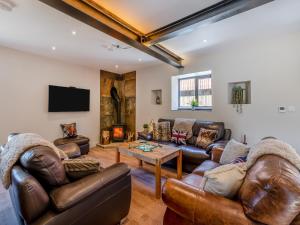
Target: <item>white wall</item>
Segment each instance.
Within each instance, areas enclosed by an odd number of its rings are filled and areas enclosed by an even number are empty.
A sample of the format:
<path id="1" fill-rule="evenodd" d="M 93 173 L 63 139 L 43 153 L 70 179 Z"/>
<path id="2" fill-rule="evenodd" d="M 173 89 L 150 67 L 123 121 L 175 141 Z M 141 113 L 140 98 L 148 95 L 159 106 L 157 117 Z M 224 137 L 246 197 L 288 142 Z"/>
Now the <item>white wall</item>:
<path id="1" fill-rule="evenodd" d="M 0 46 L 0 144 L 6 143 L 7 134 L 11 132 L 32 132 L 40 134 L 45 138 L 52 141 L 57 138 L 62 136 L 60 125 L 62 123 L 77 122 L 78 133 L 90 137 L 92 146 L 98 142 L 98 136 L 100 124 L 100 71 L 70 64 L 6 48 Z M 48 84 L 63 86 L 72 86 L 80 88 L 90 89 L 91 93 L 90 102 L 90 112 L 54 113 L 48 113 Z"/>
<path id="2" fill-rule="evenodd" d="M 286 35 L 279 37 L 274 37 L 263 40 L 258 38 L 238 43 L 229 44 L 225 47 L 216 48 L 212 51 L 203 55 L 194 55 L 190 61 L 185 65 L 185 69 L 181 72 L 167 65 L 163 65 L 152 67 L 137 71 L 137 130 L 141 130 L 142 124 L 149 121 L 161 117 L 169 118 L 184 117 L 198 118 L 204 120 L 224 121 L 226 127 L 231 128 L 233 132 L 233 137 L 240 140 L 242 133 L 247 135 L 249 144 L 253 144 L 263 137 L 272 135 L 282 139 L 295 146 L 300 153 L 300 41 L 300 33 L 295 33 Z M 212 70 L 213 100 L 213 112 L 194 111 L 171 111 L 171 76 L 183 73 L 188 73 L 208 70 Z M 244 81 L 251 80 L 252 84 L 252 104 L 244 106 L 244 114 L 238 114 L 232 106 L 228 104 L 228 82 Z M 151 89 L 163 89 L 162 105 L 151 105 Z M 279 105 L 288 106 L 295 106 L 297 111 L 293 113 L 279 114 L 277 108 Z"/>

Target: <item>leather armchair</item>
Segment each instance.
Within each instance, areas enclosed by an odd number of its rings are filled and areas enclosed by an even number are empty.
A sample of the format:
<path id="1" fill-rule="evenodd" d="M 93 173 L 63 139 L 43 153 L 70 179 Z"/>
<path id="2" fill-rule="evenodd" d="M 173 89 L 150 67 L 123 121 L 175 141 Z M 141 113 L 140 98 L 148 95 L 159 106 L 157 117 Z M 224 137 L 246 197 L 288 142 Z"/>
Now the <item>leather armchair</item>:
<path id="1" fill-rule="evenodd" d="M 168 179 L 163 188 L 163 193 L 162 197 L 167 207 L 164 217 L 164 225 L 221 225 L 225 224 L 236 225 L 264 224 L 273 225 L 277 224 L 284 225 L 292 224 L 293 225 L 300 225 L 300 173 L 298 169 L 285 159 L 275 155 L 265 155 L 258 159 L 256 163 L 248 170 L 244 182 L 235 198 L 229 199 L 203 191 L 200 187 L 203 172 L 197 168 L 193 173 L 186 176 L 180 181 L 173 179 Z M 216 162 L 211 162 L 210 166 L 214 163 L 218 166 Z"/>
<path id="2" fill-rule="evenodd" d="M 114 225 L 119 224 L 122 219 L 126 217 L 129 211 L 131 199 L 131 179 L 130 170 L 127 165 L 122 163 L 116 164 L 104 169 L 100 172 L 82 178 L 73 182 L 68 179 L 62 166 L 59 157 L 53 157 L 53 151 L 47 147 L 37 146 L 25 152 L 20 159 L 20 163 L 14 166 L 11 175 L 12 183 L 9 189 L 11 200 L 15 210 L 19 223 L 23 225 L 64 225 L 68 224 L 77 225 L 82 225 L 86 224 L 93 225 Z M 53 185 L 46 184 L 44 180 L 52 180 Z M 39 165 L 49 165 L 47 168 L 43 167 L 39 168 Z"/>

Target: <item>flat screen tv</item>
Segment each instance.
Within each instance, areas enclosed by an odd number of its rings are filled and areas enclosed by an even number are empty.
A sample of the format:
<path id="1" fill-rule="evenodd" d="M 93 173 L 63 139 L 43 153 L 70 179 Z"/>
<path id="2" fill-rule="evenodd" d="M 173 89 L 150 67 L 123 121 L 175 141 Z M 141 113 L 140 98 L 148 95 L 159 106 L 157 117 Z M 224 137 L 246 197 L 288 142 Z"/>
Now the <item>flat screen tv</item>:
<path id="1" fill-rule="evenodd" d="M 51 112 L 70 112 L 89 111 L 90 105 L 90 90 L 71 87 L 64 87 L 49 85 L 49 94 L 48 111 Z"/>

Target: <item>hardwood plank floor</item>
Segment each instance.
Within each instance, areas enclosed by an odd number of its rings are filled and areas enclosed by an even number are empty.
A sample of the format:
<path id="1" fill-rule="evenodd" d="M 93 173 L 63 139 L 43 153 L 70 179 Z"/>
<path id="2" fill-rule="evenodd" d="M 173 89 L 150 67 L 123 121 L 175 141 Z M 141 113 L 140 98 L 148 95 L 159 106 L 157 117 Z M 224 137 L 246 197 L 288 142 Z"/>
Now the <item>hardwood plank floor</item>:
<path id="1" fill-rule="evenodd" d="M 127 219 L 123 225 L 163 225 L 163 216 L 166 208 L 162 200 L 155 198 L 155 177 L 154 173 L 155 167 L 144 163 L 142 168 L 139 167 L 139 161 L 133 158 L 121 155 L 121 162 L 125 162 L 131 167 L 132 179 L 132 184 L 133 188 L 132 193 L 132 198 L 130 211 Z M 8 193 L 1 185 L 0 188 L 0 225 L 13 225 L 17 224 L 13 209 L 10 200 Z M 90 150 L 89 156 L 91 156 L 99 159 L 102 167 L 107 167 L 115 163 L 115 150 L 111 149 L 103 149 L 96 147 Z M 166 178 L 171 177 L 176 178 L 176 170 L 162 169 L 162 184 L 165 182 Z"/>

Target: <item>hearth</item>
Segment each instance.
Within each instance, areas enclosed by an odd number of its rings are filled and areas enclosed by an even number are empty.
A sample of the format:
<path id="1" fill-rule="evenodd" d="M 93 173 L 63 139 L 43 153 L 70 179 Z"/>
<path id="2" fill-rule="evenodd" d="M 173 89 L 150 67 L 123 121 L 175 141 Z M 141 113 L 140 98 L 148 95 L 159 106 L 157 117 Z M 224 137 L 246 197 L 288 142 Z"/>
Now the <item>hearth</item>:
<path id="1" fill-rule="evenodd" d="M 124 124 L 116 124 L 118 125 L 113 125 L 112 128 L 112 141 L 115 142 L 123 142 L 125 140 L 126 136 L 126 130 L 127 126 Z"/>

